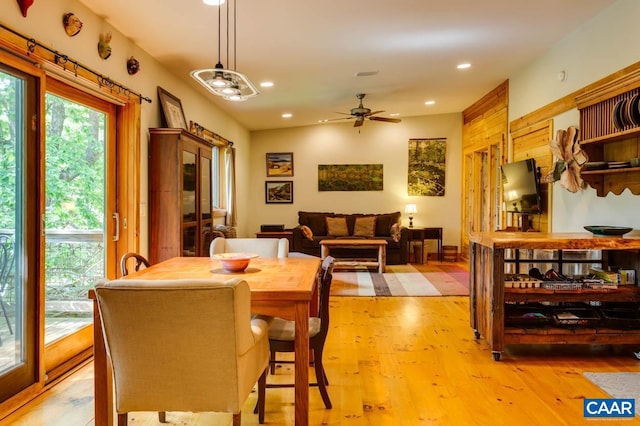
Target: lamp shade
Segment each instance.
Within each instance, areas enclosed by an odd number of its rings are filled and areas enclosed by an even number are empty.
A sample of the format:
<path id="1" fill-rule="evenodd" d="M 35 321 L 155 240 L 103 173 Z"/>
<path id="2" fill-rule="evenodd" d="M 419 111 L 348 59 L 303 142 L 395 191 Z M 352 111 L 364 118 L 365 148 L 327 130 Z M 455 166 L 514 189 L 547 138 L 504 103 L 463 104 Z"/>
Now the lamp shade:
<path id="1" fill-rule="evenodd" d="M 416 204 L 406 204 L 405 209 L 405 213 L 413 214 L 417 212 L 417 209 Z"/>

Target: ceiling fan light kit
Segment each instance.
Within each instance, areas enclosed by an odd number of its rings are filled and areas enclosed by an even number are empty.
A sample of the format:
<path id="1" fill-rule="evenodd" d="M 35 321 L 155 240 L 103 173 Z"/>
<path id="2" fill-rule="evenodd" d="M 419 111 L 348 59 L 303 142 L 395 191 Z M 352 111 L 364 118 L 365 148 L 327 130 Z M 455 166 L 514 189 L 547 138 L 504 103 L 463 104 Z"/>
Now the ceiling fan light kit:
<path id="1" fill-rule="evenodd" d="M 247 76 L 235 70 L 225 69 L 220 60 L 221 52 L 221 5 L 218 10 L 218 61 L 214 68 L 199 69 L 191 71 L 190 75 L 211 93 L 230 101 L 244 101 L 259 94 L 259 92 Z M 236 39 L 235 35 L 236 23 L 236 4 L 234 0 L 234 17 L 233 21 L 234 37 L 234 41 L 233 62 L 236 63 L 235 50 L 236 52 Z M 229 55 L 229 5 L 227 2 L 227 58 Z"/>
<path id="2" fill-rule="evenodd" d="M 352 108 L 349 113 L 343 113 L 339 112 L 339 114 L 350 115 L 350 117 L 327 120 L 325 121 L 330 121 L 346 119 L 354 119 L 355 117 L 354 127 L 359 127 L 363 125 L 365 119 L 376 121 L 395 123 L 400 123 L 402 119 L 382 117 L 374 115 L 384 112 L 383 110 L 374 111 L 372 112 L 370 108 L 365 108 L 362 101 L 366 94 L 356 94 L 356 98 L 359 100 L 359 104 L 357 108 Z"/>

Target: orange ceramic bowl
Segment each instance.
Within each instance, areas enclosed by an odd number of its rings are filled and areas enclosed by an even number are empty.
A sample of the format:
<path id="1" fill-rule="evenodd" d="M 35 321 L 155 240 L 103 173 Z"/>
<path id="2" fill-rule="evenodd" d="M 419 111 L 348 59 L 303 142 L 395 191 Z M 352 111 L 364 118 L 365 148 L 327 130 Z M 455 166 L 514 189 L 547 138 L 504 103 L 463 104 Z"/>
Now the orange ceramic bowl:
<path id="1" fill-rule="evenodd" d="M 213 255 L 212 254 L 212 259 L 220 261 L 223 269 L 227 272 L 241 272 L 245 270 L 248 266 L 252 258 L 258 257 L 258 254 L 246 253 L 222 253 Z"/>

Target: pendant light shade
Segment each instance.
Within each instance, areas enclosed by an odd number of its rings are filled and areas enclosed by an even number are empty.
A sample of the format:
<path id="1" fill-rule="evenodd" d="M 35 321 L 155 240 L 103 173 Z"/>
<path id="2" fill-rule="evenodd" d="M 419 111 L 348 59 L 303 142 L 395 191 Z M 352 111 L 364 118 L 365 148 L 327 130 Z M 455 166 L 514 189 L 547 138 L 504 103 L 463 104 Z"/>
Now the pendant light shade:
<path id="1" fill-rule="evenodd" d="M 191 71 L 190 75 L 211 93 L 231 101 L 243 101 L 258 95 L 259 92 L 247 76 L 233 69 L 225 69 L 221 61 L 221 5 L 218 10 L 218 61 L 214 68 L 199 69 Z M 233 11 L 234 15 L 233 22 L 233 57 L 234 69 L 236 62 L 236 38 L 235 34 L 236 26 L 236 4 L 234 0 L 233 5 Z M 229 12 L 230 2 L 226 2 L 227 24 L 227 62 L 229 62 L 229 31 L 230 27 L 229 18 Z"/>

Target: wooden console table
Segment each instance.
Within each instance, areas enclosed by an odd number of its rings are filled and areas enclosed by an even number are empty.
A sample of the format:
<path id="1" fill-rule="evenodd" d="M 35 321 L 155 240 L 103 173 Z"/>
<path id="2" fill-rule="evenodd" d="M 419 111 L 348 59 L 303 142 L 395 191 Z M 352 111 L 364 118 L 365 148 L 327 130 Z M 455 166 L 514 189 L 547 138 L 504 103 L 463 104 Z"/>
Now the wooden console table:
<path id="1" fill-rule="evenodd" d="M 328 256 L 331 248 L 367 249 L 377 248 L 378 250 L 377 265 L 379 273 L 384 273 L 386 268 L 386 251 L 387 241 L 379 239 L 325 239 L 320 241 L 321 249 L 321 255 L 322 259 Z M 336 262 L 340 261 L 336 258 Z"/>
<path id="2" fill-rule="evenodd" d="M 288 239 L 289 243 L 289 249 L 293 248 L 293 231 L 288 231 L 283 231 L 260 232 L 256 232 L 256 238 L 275 238 L 277 239 L 284 238 Z"/>
<path id="3" fill-rule="evenodd" d="M 539 288 L 505 288 L 505 264 L 514 262 L 512 256 L 523 250 L 528 254 L 519 261 L 525 265 L 555 263 L 560 270 L 562 263 L 601 263 L 605 268 L 609 265 L 622 265 L 640 271 L 640 238 L 626 237 L 595 237 L 589 233 L 482 232 L 470 234 L 470 323 L 476 339 L 483 336 L 490 346 L 494 359 L 498 361 L 507 344 L 640 344 L 640 327 L 620 329 L 596 325 L 587 327 L 570 328 L 547 325 L 540 327 L 505 326 L 505 303 L 526 302 L 530 303 L 549 302 L 557 303 L 598 301 L 603 302 L 628 302 L 640 307 L 640 287 L 636 285 L 620 285 L 618 289 L 604 290 L 600 289 L 554 290 Z M 580 261 L 570 256 L 563 260 L 562 252 L 602 250 L 601 260 Z M 536 258 L 534 250 L 551 251 L 556 253 L 555 257 Z M 517 270 L 516 273 L 527 274 L 528 270 Z"/>
<path id="4" fill-rule="evenodd" d="M 441 227 L 419 228 L 415 228 L 409 227 L 409 245 L 413 241 L 421 241 L 422 254 L 424 251 L 424 240 L 437 240 L 438 254 L 438 261 L 443 261 L 442 257 L 443 253 L 442 249 L 443 239 L 443 231 Z M 422 258 L 420 263 L 424 263 L 423 262 Z"/>

